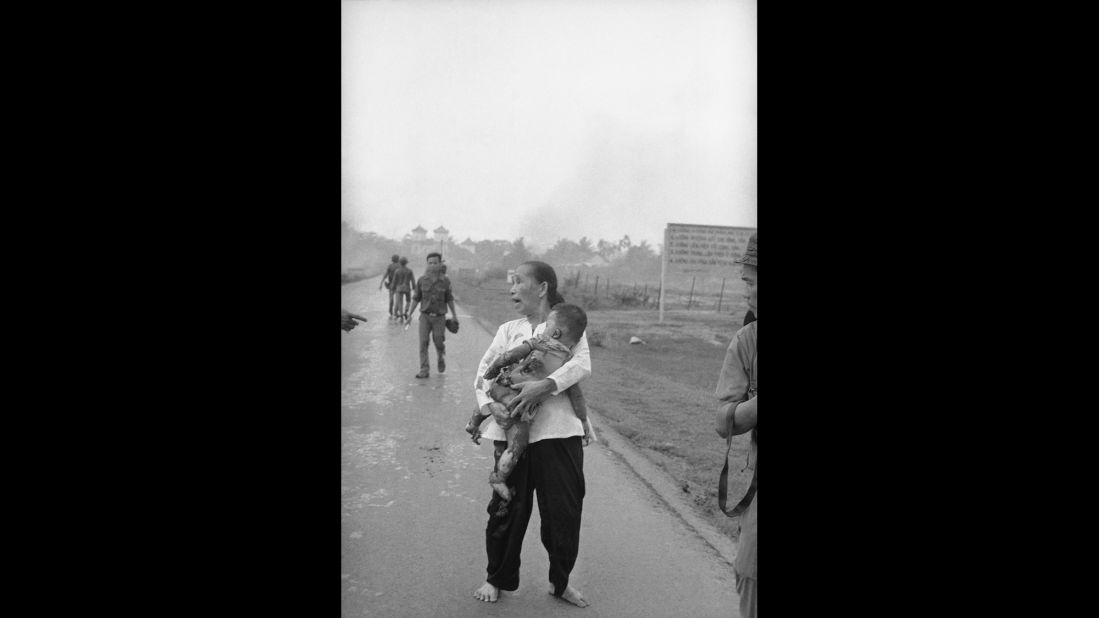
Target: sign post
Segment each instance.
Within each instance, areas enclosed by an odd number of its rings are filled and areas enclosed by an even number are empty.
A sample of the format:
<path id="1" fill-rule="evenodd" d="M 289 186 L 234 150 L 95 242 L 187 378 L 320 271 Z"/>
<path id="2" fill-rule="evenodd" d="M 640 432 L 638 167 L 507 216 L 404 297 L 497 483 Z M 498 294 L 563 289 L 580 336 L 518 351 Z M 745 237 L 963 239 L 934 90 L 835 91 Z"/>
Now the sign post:
<path id="1" fill-rule="evenodd" d="M 659 316 L 658 323 L 663 323 L 664 319 L 665 278 L 666 268 L 668 257 L 669 247 L 668 238 L 669 240 L 668 228 L 666 228 L 664 234 L 664 240 L 661 264 L 661 282 L 659 294 Z"/>
<path id="2" fill-rule="evenodd" d="M 709 277 L 727 277 L 730 270 L 736 268 L 736 259 L 743 255 L 749 238 L 757 228 L 684 224 L 668 223 L 664 233 L 664 247 L 662 253 L 659 323 L 664 321 L 666 278 L 669 270 L 676 274 Z"/>

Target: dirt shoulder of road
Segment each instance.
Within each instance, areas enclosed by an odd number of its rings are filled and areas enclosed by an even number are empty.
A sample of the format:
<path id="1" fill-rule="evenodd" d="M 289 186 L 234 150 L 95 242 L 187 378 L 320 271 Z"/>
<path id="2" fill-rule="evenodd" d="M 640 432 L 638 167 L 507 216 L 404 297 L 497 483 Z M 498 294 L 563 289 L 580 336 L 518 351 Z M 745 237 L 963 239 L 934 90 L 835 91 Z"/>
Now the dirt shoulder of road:
<path id="1" fill-rule="evenodd" d="M 714 393 L 729 340 L 742 323 L 745 310 L 742 300 L 735 300 L 728 314 L 709 311 L 666 311 L 664 323 L 659 323 L 656 310 L 590 310 L 588 332 L 594 374 L 584 383 L 584 394 L 589 406 L 648 460 L 670 476 L 696 515 L 730 538 L 736 538 L 736 521 L 725 516 L 717 506 L 717 485 L 727 443 L 714 431 L 716 404 Z M 507 286 L 505 281 L 473 282 L 452 278 L 456 300 L 488 331 L 494 334 L 501 323 L 518 318 L 507 299 Z M 737 474 L 746 458 L 748 435 L 735 437 L 730 455 L 730 495 L 736 496 L 748 477 Z M 631 336 L 639 337 L 645 344 L 629 344 Z"/>

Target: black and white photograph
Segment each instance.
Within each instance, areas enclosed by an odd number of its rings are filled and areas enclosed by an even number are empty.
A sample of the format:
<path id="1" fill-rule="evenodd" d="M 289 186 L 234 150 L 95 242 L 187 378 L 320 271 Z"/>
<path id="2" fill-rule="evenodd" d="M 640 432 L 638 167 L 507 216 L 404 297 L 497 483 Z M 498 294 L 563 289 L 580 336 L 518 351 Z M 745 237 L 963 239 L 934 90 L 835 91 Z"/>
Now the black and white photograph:
<path id="1" fill-rule="evenodd" d="M 340 16 L 341 456 L 341 616 L 757 616 L 757 8 L 755 0 L 516 0 L 342 0 Z"/>

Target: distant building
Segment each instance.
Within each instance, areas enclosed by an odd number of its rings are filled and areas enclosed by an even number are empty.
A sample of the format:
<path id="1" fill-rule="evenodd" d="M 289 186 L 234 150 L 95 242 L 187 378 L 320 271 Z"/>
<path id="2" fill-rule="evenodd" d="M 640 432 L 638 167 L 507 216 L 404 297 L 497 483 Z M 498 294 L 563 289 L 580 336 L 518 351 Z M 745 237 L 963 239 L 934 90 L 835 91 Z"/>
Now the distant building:
<path id="1" fill-rule="evenodd" d="M 473 254 L 477 253 L 476 252 L 476 244 L 468 236 L 459 246 Z"/>
<path id="2" fill-rule="evenodd" d="M 438 252 L 444 255 L 445 262 L 448 248 L 454 246 L 449 236 L 449 232 L 443 225 L 434 230 L 434 239 L 429 239 L 426 235 L 428 231 L 419 225 L 412 230 L 411 239 L 407 244 L 410 255 L 410 261 L 422 260 L 429 252 Z"/>

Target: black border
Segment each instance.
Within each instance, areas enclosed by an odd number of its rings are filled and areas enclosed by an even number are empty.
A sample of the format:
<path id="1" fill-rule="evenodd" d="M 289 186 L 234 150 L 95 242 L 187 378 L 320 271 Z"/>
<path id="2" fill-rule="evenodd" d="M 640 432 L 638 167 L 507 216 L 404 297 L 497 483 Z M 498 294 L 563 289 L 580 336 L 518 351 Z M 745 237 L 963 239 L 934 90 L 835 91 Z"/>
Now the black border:
<path id="1" fill-rule="evenodd" d="M 338 612 L 337 580 L 335 328 L 316 327 L 335 314 L 336 215 L 340 201 L 340 4 L 221 8 L 214 13 L 143 9 L 132 26 L 83 24 L 91 51 L 80 60 L 96 71 L 65 90 L 62 101 L 75 101 L 93 131 L 62 142 L 81 145 L 80 178 L 107 177 L 114 192 L 92 190 L 99 202 L 91 246 L 108 263 L 95 272 L 122 278 L 117 289 L 94 280 L 80 294 L 84 305 L 106 304 L 88 372 L 90 388 L 79 393 L 100 412 L 80 424 L 101 468 L 87 475 L 78 528 L 112 566 L 92 570 L 91 580 L 156 613 L 314 615 Z M 976 193 L 950 193 L 940 180 L 973 156 L 951 150 L 952 140 L 973 130 L 957 124 L 948 97 L 924 97 L 929 78 L 957 87 L 961 79 L 946 66 L 957 49 L 928 50 L 927 36 L 945 16 L 822 7 L 759 11 L 759 182 L 767 259 L 765 293 L 765 371 L 775 377 L 766 450 L 763 532 L 764 612 L 784 615 L 891 615 L 899 603 L 939 615 L 944 590 L 966 590 L 975 555 L 990 546 L 967 540 L 976 526 L 991 524 L 967 512 L 987 477 L 975 478 L 960 462 L 988 421 L 989 400 L 955 399 L 948 393 L 974 369 L 972 318 L 957 303 L 973 280 L 946 281 L 945 266 L 962 260 L 975 237 L 963 212 Z M 671 574 L 669 585 L 691 585 L 690 574 Z"/>
<path id="2" fill-rule="evenodd" d="M 91 576 L 104 578 L 97 590 L 117 590 L 132 604 L 156 615 L 337 615 L 340 610 L 337 500 L 339 432 L 335 314 L 338 216 L 340 200 L 340 3 L 219 7 L 214 12 L 167 6 L 143 12 L 134 27 L 142 40 L 123 43 L 115 59 L 123 70 L 114 102 L 97 113 L 97 122 L 118 127 L 102 145 L 101 173 L 121 174 L 130 209 L 121 241 L 99 242 L 99 250 L 115 252 L 131 295 L 109 298 L 127 316 L 109 334 L 122 361 L 100 379 L 121 383 L 106 411 L 122 431 L 99 443 L 99 455 L 118 471 L 110 488 L 93 489 L 94 502 L 106 508 L 88 531 L 107 545 L 99 554 L 118 564 Z M 104 289 L 97 285 L 86 298 L 101 298 Z M 107 448 L 121 437 L 127 451 Z"/>

